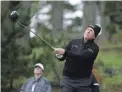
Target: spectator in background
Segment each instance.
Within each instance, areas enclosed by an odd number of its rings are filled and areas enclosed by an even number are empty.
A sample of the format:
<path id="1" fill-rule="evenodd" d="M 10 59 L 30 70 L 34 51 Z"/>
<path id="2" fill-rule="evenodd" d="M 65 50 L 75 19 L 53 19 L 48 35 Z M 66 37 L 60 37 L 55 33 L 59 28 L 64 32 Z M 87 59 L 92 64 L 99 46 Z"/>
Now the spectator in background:
<path id="1" fill-rule="evenodd" d="M 44 66 L 40 63 L 38 63 L 34 65 L 34 77 L 31 78 L 27 80 L 27 81 L 22 87 L 20 91 L 21 92 L 51 92 L 51 86 L 49 82 L 43 75 L 44 71 Z"/>

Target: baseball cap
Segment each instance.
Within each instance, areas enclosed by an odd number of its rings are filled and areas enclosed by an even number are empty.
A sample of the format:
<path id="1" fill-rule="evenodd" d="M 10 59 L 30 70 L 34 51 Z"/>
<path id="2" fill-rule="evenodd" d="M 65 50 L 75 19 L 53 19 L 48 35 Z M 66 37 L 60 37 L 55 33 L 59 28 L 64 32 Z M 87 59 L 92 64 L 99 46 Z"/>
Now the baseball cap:
<path id="1" fill-rule="evenodd" d="M 37 66 L 41 68 L 43 70 L 44 70 L 44 66 L 40 63 L 38 63 L 34 65 L 34 67 L 38 67 Z"/>

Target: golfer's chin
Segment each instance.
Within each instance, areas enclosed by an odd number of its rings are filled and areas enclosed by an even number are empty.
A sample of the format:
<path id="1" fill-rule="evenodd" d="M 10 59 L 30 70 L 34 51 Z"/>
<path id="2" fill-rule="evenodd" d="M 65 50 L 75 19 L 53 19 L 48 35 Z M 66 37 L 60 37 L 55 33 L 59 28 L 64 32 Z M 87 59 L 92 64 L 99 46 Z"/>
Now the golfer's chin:
<path id="1" fill-rule="evenodd" d="M 91 39 L 87 36 L 84 36 L 85 41 L 86 40 L 90 40 Z"/>

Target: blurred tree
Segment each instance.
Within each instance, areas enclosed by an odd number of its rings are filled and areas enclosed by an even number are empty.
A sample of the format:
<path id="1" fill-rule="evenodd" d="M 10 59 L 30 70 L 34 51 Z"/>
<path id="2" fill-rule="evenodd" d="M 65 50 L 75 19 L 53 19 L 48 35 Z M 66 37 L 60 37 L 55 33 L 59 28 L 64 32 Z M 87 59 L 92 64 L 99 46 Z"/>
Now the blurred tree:
<path id="1" fill-rule="evenodd" d="M 97 12 L 96 8 L 97 10 L 96 1 L 84 1 L 83 14 L 84 18 L 83 16 L 83 23 L 82 27 L 83 25 L 83 30 L 85 30 L 85 28 L 89 25 L 91 25 L 96 23 L 96 16 L 97 18 L 96 13 L 97 15 L 96 10 Z"/>
<path id="2" fill-rule="evenodd" d="M 108 25 L 107 24 L 106 29 L 108 29 L 109 37 L 108 35 L 108 39 L 111 43 L 112 42 L 112 38 L 115 33 L 117 33 L 116 26 L 114 23 L 112 23 Z"/>
<path id="3" fill-rule="evenodd" d="M 51 21 L 52 26 L 53 24 L 53 28 L 52 31 L 53 29 L 52 33 L 54 37 L 55 36 L 57 31 L 63 31 L 63 23 L 62 25 L 63 21 L 63 11 L 64 3 L 65 2 L 61 1 L 56 2 L 58 1 L 53 1 L 51 2 L 52 6 L 51 15 L 52 16 Z"/>
<path id="4" fill-rule="evenodd" d="M 56 58 L 52 49 L 53 48 L 51 48 L 41 40 L 36 37 L 33 37 L 31 40 L 31 45 L 33 48 L 31 55 L 28 58 L 31 60 L 33 60 L 33 64 L 39 62 L 43 63 L 45 67 L 45 75 L 49 77 L 53 77 L 51 76 L 55 77 L 55 79 L 51 79 L 51 80 L 56 82 L 59 83 L 60 79 L 60 77 L 61 73 L 59 73 L 60 69 L 58 68 L 57 67 L 58 60 Z M 62 35 L 64 34 L 60 33 L 57 33 L 55 37 L 52 36 L 51 32 L 52 31 L 43 26 L 39 25 L 37 30 L 39 30 L 41 31 L 38 31 L 38 35 L 47 41 L 52 45 L 55 47 L 63 47 L 64 45 L 65 44 L 66 44 L 69 39 L 65 39 L 66 37 Z M 51 72 L 53 72 L 53 75 L 50 75 Z M 33 58 L 35 59 L 32 59 Z"/>
<path id="5" fill-rule="evenodd" d="M 29 71 L 30 68 L 28 66 L 28 60 L 23 57 L 31 53 L 31 48 L 29 44 L 29 37 L 28 33 L 29 33 L 26 29 L 16 23 L 13 23 L 9 18 L 10 14 L 13 10 L 17 10 L 19 14 L 20 19 L 19 20 L 27 26 L 29 22 L 29 14 L 30 10 L 31 2 L 13 1 L 1 1 L 1 39 L 1 59 L 1 85 L 2 91 L 4 90 L 2 89 L 7 89 L 11 92 L 11 91 L 14 87 L 14 80 L 19 78 L 21 76 L 28 76 L 32 74 Z M 28 68 L 26 68 L 27 66 Z"/>
<path id="6" fill-rule="evenodd" d="M 106 10 L 105 11 L 105 15 L 108 15 L 111 21 L 119 25 L 121 25 L 122 23 L 122 17 L 121 19 L 122 11 L 122 2 L 118 2 L 115 1 L 111 2 L 106 2 L 105 6 Z M 114 6 L 114 7 L 113 8 L 113 6 Z"/>
<path id="7" fill-rule="evenodd" d="M 114 1 L 112 2 L 106 2 L 105 5 L 105 9 L 104 14 L 106 17 L 107 15 L 109 19 L 109 23 L 106 27 L 106 29 L 107 29 L 109 34 L 108 39 L 108 40 L 112 42 L 111 39 L 112 39 L 112 35 L 116 33 L 117 33 L 118 29 L 117 31 L 117 26 L 121 26 L 122 24 L 122 18 L 120 17 L 122 14 L 121 10 L 122 12 L 122 5 L 121 7 L 122 3 L 122 2 L 118 2 Z"/>
<path id="8" fill-rule="evenodd" d="M 39 36 L 44 38 L 44 39 L 50 43 L 55 47 L 62 47 L 66 45 L 70 38 L 71 37 L 68 32 L 69 30 L 72 35 L 76 34 L 74 33 L 76 32 L 72 33 L 72 30 L 65 29 L 68 30 L 67 32 L 63 31 L 63 25 L 64 17 L 63 19 L 64 13 L 63 15 L 64 10 L 68 10 L 73 11 L 75 10 L 74 7 L 66 2 L 60 1 L 48 1 L 44 3 L 45 2 L 41 1 L 40 2 L 41 5 L 37 7 L 40 7 L 38 11 L 36 7 L 35 11 L 33 8 L 33 12 L 37 11 L 37 12 L 32 19 L 31 25 L 30 23 L 31 28 L 34 28 L 36 32 Z M 42 41 L 37 38 L 38 37 L 33 37 L 31 40 L 31 47 L 33 47 L 32 54 L 27 58 L 30 58 L 31 61 L 34 56 L 33 63 L 39 62 L 39 60 L 44 64 L 46 72 L 45 73 L 46 76 L 55 77 L 55 79 L 50 79 L 59 83 L 61 73 L 58 73 L 61 71 L 58 66 L 59 64 L 56 62 L 59 60 L 55 59 L 55 56 L 51 48 Z M 50 17 L 46 19 L 46 18 L 44 19 L 44 16 Z M 43 16 L 42 19 L 40 18 L 41 14 Z M 50 76 L 50 72 L 51 74 L 53 71 L 53 75 Z M 39 3 L 35 3 L 36 5 L 37 6 L 38 4 Z M 78 22 L 76 22 L 78 19 L 74 22 L 76 23 Z M 43 9 L 46 9 L 44 12 Z M 49 27 L 53 25 L 53 27 Z M 51 10 L 50 8 L 51 5 Z M 54 35 L 51 35 L 52 34 Z"/>
<path id="9" fill-rule="evenodd" d="M 122 6 L 121 8 L 122 2 L 121 1 L 119 2 L 114 1 L 110 2 L 106 1 L 107 2 L 99 2 L 98 8 L 99 7 L 101 18 L 102 32 L 102 36 L 100 37 L 105 38 L 106 37 L 108 41 L 112 42 L 112 39 L 113 35 L 117 33 L 118 32 L 118 28 L 116 27 L 120 27 L 121 29 L 122 20 L 120 16 L 122 15 L 122 11 L 121 13 L 122 9 Z"/>
<path id="10" fill-rule="evenodd" d="M 108 37 L 107 31 L 109 31 L 105 29 L 107 24 L 108 24 L 108 17 L 104 16 L 105 7 L 105 3 L 107 2 L 98 2 L 97 6 L 98 8 L 99 14 L 100 12 L 100 17 L 101 21 L 100 21 L 102 29 L 102 33 L 99 38 L 99 42 L 106 41 L 108 41 L 107 35 Z"/>

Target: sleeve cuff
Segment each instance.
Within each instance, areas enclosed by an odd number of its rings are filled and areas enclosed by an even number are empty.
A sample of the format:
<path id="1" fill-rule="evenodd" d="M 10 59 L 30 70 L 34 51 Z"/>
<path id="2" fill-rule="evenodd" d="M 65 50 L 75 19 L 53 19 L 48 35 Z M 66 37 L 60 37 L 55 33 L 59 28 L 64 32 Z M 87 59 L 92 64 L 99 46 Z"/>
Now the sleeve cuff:
<path id="1" fill-rule="evenodd" d="M 68 52 L 66 49 L 65 52 L 63 55 L 65 58 L 67 56 Z"/>

